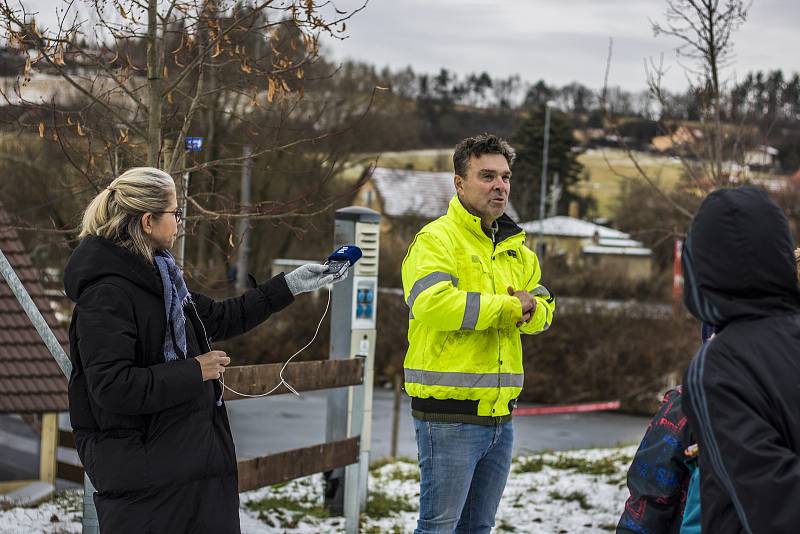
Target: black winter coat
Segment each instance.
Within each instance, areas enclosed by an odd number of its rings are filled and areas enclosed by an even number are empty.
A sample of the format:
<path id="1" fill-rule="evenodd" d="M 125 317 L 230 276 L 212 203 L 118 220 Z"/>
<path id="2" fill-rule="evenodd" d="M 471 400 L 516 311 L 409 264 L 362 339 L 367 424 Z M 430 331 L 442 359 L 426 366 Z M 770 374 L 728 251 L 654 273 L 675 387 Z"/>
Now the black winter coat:
<path id="1" fill-rule="evenodd" d="M 718 334 L 702 347 L 691 363 L 684 379 L 684 408 L 698 440 L 700 453 L 702 532 L 717 534 L 738 533 L 779 534 L 800 532 L 800 358 L 800 302 L 791 237 L 786 217 L 764 192 L 750 187 L 717 191 L 709 195 L 696 214 L 683 249 L 684 302 L 694 316 L 715 326 Z"/>
<path id="2" fill-rule="evenodd" d="M 167 326 L 161 280 L 151 263 L 103 238 L 88 236 L 79 244 L 67 263 L 64 281 L 66 293 L 76 304 L 69 332 L 72 372 L 69 382 L 70 415 L 79 456 L 97 492 L 94 496 L 101 532 L 115 534 L 172 533 L 240 533 L 236 456 L 225 406 L 215 406 L 221 390 L 217 380 L 202 381 L 201 367 L 193 357 L 209 351 L 211 339 L 220 340 L 242 334 L 294 300 L 281 274 L 237 298 L 217 302 L 195 292 L 186 308 L 187 359 L 166 363 L 162 352 Z"/>

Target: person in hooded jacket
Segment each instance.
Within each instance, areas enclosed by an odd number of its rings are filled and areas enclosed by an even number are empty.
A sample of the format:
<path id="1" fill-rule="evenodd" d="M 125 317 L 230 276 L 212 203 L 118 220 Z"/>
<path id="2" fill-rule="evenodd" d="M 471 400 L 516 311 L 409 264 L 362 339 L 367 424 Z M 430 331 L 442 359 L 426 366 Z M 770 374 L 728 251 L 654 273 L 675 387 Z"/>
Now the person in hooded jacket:
<path id="1" fill-rule="evenodd" d="M 716 335 L 699 349 L 684 376 L 684 407 L 699 446 L 702 533 L 796 533 L 800 525 L 800 430 L 800 420 L 797 415 L 800 404 L 800 296 L 788 220 L 765 192 L 751 187 L 717 190 L 706 198 L 695 215 L 683 249 L 684 303 L 695 317 L 714 326 Z"/>
<path id="2" fill-rule="evenodd" d="M 94 198 L 84 213 L 80 243 L 65 266 L 64 283 L 66 293 L 75 303 L 69 334 L 72 369 L 68 390 L 71 420 L 77 449 L 86 472 L 97 491 L 94 495 L 101 533 L 198 533 L 231 534 L 240 533 L 237 464 L 229 423 L 218 380 L 230 360 L 224 352 L 212 350 L 211 342 L 243 334 L 291 303 L 299 293 L 320 288 L 333 281 L 333 276 L 322 274 L 326 266 L 309 264 L 271 279 L 237 297 L 218 302 L 188 290 L 170 252 L 183 216 L 177 204 L 174 180 L 166 173 L 154 168 L 132 168 L 117 178 Z"/>

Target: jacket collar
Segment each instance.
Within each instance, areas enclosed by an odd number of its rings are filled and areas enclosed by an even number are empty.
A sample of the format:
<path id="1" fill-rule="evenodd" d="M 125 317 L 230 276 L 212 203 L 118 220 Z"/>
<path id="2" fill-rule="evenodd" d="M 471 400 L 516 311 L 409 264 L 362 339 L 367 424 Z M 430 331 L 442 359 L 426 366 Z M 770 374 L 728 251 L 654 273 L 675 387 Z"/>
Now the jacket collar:
<path id="1" fill-rule="evenodd" d="M 64 285 L 67 296 L 76 303 L 82 292 L 88 287 L 100 279 L 109 276 L 115 276 L 123 278 L 140 288 L 163 298 L 163 291 L 159 276 L 154 266 L 144 258 L 107 239 L 88 234 L 71 254 L 64 271 Z"/>
<path id="2" fill-rule="evenodd" d="M 448 217 L 453 219 L 458 225 L 463 227 L 480 238 L 486 239 L 491 243 L 491 239 L 484 231 L 481 224 L 481 219 L 467 211 L 456 193 L 450 201 L 447 214 Z M 498 244 L 507 239 L 524 231 L 505 213 L 501 217 L 496 220 L 498 230 L 495 235 L 495 244 Z"/>

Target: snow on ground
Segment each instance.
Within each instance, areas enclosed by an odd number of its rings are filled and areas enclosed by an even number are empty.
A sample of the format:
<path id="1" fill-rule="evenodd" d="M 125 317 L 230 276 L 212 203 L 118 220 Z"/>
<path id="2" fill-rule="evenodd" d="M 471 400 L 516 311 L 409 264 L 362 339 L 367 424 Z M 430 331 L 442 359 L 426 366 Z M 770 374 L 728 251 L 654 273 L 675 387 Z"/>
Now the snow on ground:
<path id="1" fill-rule="evenodd" d="M 592 533 L 613 531 L 626 498 L 625 475 L 636 447 L 623 447 L 537 454 L 515 458 L 506 489 L 497 514 L 495 532 L 542 533 Z M 343 533 L 345 529 L 344 519 L 328 517 L 322 506 L 322 475 L 314 475 L 286 483 L 241 494 L 241 525 L 243 534 L 294 534 Z M 361 532 L 365 534 L 403 534 L 412 532 L 416 523 L 419 493 L 418 469 L 415 462 L 400 460 L 375 467 L 370 472 L 370 500 L 367 513 L 362 516 Z M 9 507 L 0 503 L 0 534 L 35 533 L 59 534 L 80 532 L 81 490 L 60 493 L 53 499 L 37 507 Z"/>
<path id="2" fill-rule="evenodd" d="M 72 490 L 59 492 L 54 498 L 36 507 L 11 507 L 6 503 L 0 500 L 0 534 L 44 533 L 53 534 L 79 533 L 82 531 L 81 524 L 83 490 Z"/>

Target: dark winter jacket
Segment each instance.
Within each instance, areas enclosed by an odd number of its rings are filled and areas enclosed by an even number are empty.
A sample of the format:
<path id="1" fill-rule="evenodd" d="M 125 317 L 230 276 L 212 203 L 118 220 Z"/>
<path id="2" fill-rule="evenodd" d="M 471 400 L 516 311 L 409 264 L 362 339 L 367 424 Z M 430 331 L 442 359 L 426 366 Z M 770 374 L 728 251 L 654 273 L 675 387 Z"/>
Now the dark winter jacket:
<path id="1" fill-rule="evenodd" d="M 627 474 L 627 483 L 630 493 L 617 527 L 616 533 L 657 534 L 677 534 L 680 530 L 683 513 L 691 472 L 687 465 L 684 450 L 693 443 L 686 416 L 682 408 L 682 390 L 679 386 L 666 393 L 661 405 L 649 424 Z"/>
<path id="2" fill-rule="evenodd" d="M 700 448 L 702 532 L 712 533 L 797 533 L 800 529 L 800 387 L 800 303 L 793 249 L 787 219 L 763 191 L 752 188 L 718 190 L 707 197 L 695 216 L 683 250 L 684 301 L 694 316 L 715 326 L 717 335 L 702 347 L 689 366 L 684 381 L 684 406 Z"/>
<path id="3" fill-rule="evenodd" d="M 162 349 L 167 326 L 161 281 L 154 267 L 144 259 L 104 239 L 88 235 L 75 250 L 65 269 L 65 292 L 76 304 L 69 332 L 72 372 L 69 383 L 70 416 L 80 458 L 97 491 L 95 498 L 102 533 L 239 533 L 236 456 L 225 406 L 215 406 L 221 390 L 216 380 L 203 381 L 200 367 L 194 356 L 210 351 L 210 339 L 220 340 L 246 332 L 294 300 L 281 275 L 239 297 L 217 302 L 195 292 L 186 307 L 187 359 L 165 363 Z"/>

